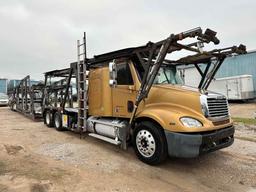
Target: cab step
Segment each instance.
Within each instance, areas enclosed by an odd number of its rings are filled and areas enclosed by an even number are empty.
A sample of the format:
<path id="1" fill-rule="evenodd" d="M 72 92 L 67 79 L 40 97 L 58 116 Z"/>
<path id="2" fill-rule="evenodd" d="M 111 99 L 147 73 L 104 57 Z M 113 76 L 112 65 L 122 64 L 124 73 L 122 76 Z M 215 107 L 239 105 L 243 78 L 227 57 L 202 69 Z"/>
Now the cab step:
<path id="1" fill-rule="evenodd" d="M 116 139 L 112 139 L 108 137 L 103 136 L 98 134 L 92 133 L 88 134 L 89 136 L 102 140 L 110 143 L 115 145 L 119 145 L 122 143 L 119 141 L 114 140 Z"/>

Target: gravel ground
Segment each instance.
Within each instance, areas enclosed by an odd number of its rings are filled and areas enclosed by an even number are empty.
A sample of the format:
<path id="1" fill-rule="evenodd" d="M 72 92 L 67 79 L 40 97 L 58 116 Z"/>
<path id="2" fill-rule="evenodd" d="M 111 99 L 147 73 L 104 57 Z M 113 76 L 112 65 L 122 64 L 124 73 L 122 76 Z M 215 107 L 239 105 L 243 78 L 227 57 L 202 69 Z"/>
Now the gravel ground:
<path id="1" fill-rule="evenodd" d="M 256 100 L 252 101 L 249 101 L 245 103 L 243 102 L 229 102 L 230 106 L 230 112 L 233 117 L 251 118 L 256 118 Z"/>
<path id="2" fill-rule="evenodd" d="M 242 123 L 236 123 L 236 137 L 240 139 L 249 141 L 256 142 L 256 125 L 245 125 Z"/>
<path id="3" fill-rule="evenodd" d="M 150 166 L 143 163 L 138 160 L 135 155 L 132 148 L 124 151 L 115 146 L 87 136 L 81 140 L 78 135 L 67 131 L 63 132 L 58 132 L 53 129 L 45 127 L 42 122 L 34 122 L 19 114 L 11 111 L 7 108 L 0 108 L 0 192 L 11 192 L 30 191 L 34 192 L 69 191 L 76 191 L 80 192 L 89 191 L 200 191 L 256 191 L 256 142 L 245 138 L 251 137 L 255 138 L 255 126 L 250 126 L 236 125 L 236 137 L 235 142 L 231 147 L 212 153 L 193 159 L 185 159 L 169 158 L 164 164 L 157 166 Z"/>

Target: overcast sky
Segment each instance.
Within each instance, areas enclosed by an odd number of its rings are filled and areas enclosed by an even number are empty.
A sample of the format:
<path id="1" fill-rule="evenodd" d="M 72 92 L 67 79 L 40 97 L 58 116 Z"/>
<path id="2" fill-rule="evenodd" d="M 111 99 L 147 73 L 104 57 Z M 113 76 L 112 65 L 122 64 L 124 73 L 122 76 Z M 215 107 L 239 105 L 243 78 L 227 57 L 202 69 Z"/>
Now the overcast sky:
<path id="1" fill-rule="evenodd" d="M 158 41 L 169 36 L 170 33 L 177 33 L 200 25 L 203 29 L 210 28 L 218 32 L 218 36 L 221 41 L 220 46 L 238 45 L 242 43 L 246 45 L 248 50 L 256 49 L 256 27 L 255 23 L 256 17 L 256 0 L 216 0 L 212 1 L 202 0 L 173 1 L 169 0 L 98 0 L 33 0 L 0 0 L 0 77 L 17 78 L 21 78 L 28 74 L 35 79 L 43 79 L 43 73 L 50 70 L 65 68 L 69 66 L 69 63 L 76 60 L 76 40 L 82 38 L 83 32 L 87 31 L 87 48 L 89 57 L 106 52 L 128 47 L 142 45 L 149 41 Z"/>

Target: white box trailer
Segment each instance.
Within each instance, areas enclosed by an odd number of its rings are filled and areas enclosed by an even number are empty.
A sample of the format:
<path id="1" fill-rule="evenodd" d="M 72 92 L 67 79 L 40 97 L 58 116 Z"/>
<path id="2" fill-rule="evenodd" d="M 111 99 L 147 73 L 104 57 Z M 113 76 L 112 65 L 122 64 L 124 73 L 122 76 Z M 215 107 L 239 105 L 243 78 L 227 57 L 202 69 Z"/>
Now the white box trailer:
<path id="1" fill-rule="evenodd" d="M 253 99 L 254 97 L 254 92 L 253 79 L 252 75 L 241 75 L 239 76 L 235 76 L 220 78 L 218 78 L 212 81 L 211 85 L 209 86 L 208 90 L 220 93 L 224 95 L 230 100 L 244 100 Z"/>
<path id="2" fill-rule="evenodd" d="M 253 99 L 255 98 L 254 94 L 253 77 L 252 75 L 240 75 L 238 76 L 233 76 L 213 79 L 208 89 L 208 90 L 223 94 L 224 95 L 229 99 L 227 100 L 244 100 Z M 198 86 L 200 81 L 201 77 L 197 70 L 193 67 L 188 67 L 184 68 L 180 68 L 179 70 L 184 81 L 184 84 L 189 86 L 196 87 Z"/>

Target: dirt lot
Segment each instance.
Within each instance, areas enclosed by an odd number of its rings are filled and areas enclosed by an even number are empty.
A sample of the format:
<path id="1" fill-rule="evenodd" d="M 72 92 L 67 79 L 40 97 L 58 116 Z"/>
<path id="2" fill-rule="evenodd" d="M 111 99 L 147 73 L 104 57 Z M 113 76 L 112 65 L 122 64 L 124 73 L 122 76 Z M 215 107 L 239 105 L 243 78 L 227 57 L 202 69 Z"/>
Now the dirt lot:
<path id="1" fill-rule="evenodd" d="M 0 192 L 23 192 L 30 191 L 34 192 L 69 191 L 75 192 L 94 191 L 114 191 L 118 192 L 129 191 L 243 191 L 256 191 L 256 142 L 244 140 L 236 139 L 234 145 L 228 148 L 194 159 L 177 159 L 171 158 L 163 165 L 154 167 L 144 164 L 137 159 L 131 147 L 127 152 L 123 151 L 116 146 L 88 137 L 80 140 L 79 136 L 70 132 L 58 132 L 53 129 L 48 128 L 41 122 L 34 122 L 17 113 L 11 111 L 7 108 L 0 108 Z M 250 127 L 251 134 L 256 134 L 255 127 Z M 243 135 L 243 129 L 240 125 L 238 133 Z"/>
<path id="2" fill-rule="evenodd" d="M 243 102 L 234 102 L 234 101 L 229 103 L 230 105 L 230 112 L 233 117 L 250 118 L 256 118 L 256 100 L 252 101 L 249 101 L 245 103 Z"/>

